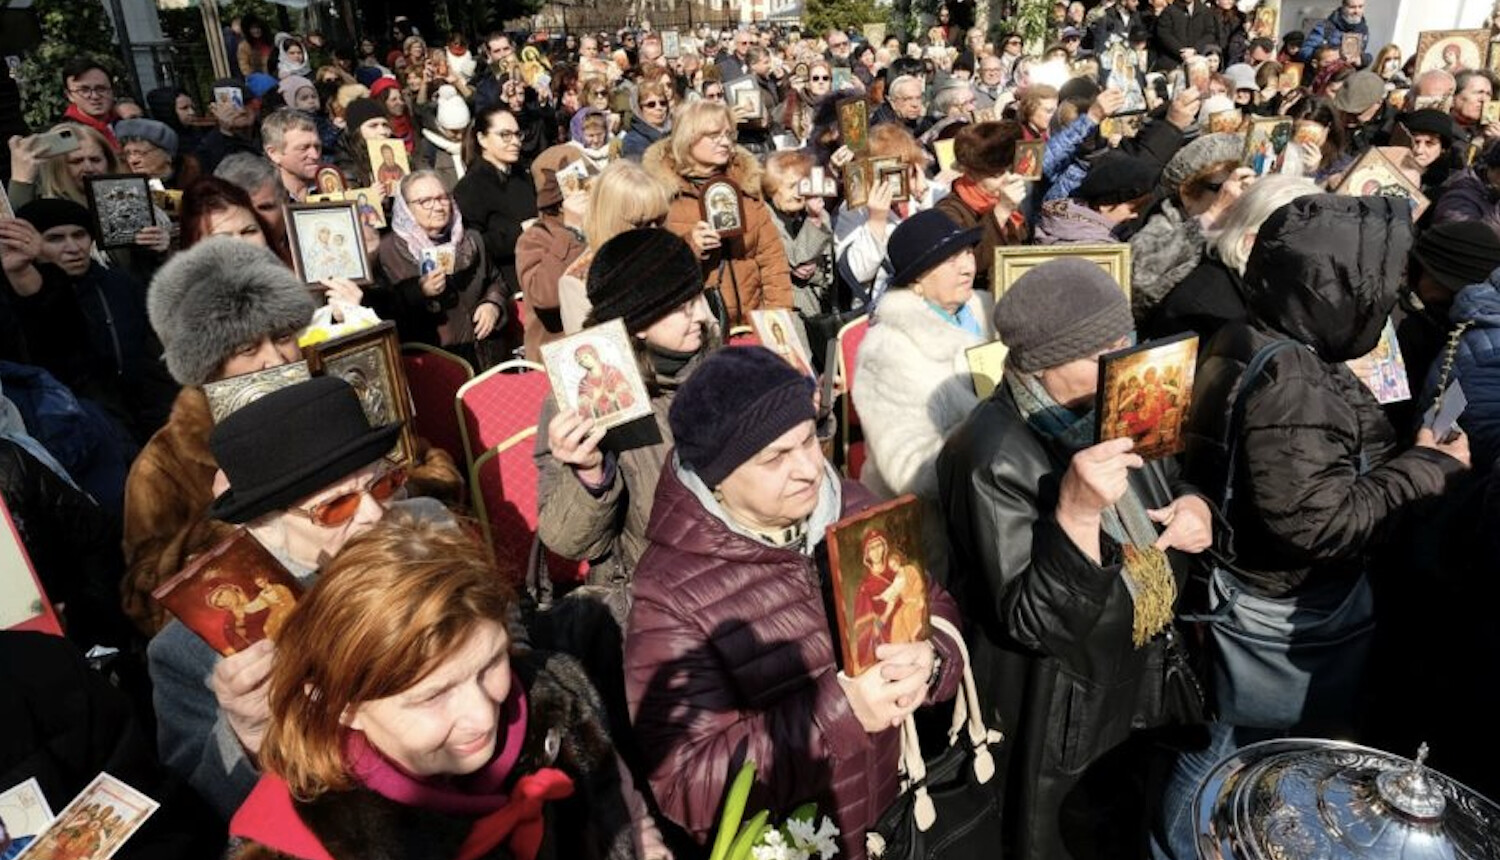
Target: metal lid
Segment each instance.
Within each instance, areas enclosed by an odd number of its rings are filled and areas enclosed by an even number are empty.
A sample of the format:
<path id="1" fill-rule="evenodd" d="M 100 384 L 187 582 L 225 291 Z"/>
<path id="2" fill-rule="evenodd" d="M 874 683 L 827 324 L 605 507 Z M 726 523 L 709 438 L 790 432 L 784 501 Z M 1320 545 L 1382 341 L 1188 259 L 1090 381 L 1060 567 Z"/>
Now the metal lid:
<path id="1" fill-rule="evenodd" d="M 1248 745 L 1218 764 L 1198 791 L 1194 809 L 1198 830 L 1199 857 L 1205 860 L 1481 860 L 1500 858 L 1500 807 L 1464 786 L 1425 767 L 1425 743 L 1414 761 L 1356 744 L 1312 739 L 1286 739 Z"/>

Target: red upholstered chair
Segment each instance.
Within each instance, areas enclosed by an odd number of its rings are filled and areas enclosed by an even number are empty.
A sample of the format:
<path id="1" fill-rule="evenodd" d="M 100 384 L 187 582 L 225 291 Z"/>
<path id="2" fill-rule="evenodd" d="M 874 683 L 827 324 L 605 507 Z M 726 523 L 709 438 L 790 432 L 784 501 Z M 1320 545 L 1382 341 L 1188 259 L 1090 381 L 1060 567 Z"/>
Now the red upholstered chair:
<path id="1" fill-rule="evenodd" d="M 867 314 L 847 324 L 837 334 L 839 362 L 839 372 L 843 390 L 841 426 L 843 459 L 845 472 L 850 479 L 858 480 L 865 460 L 865 444 L 852 396 L 853 376 L 858 348 L 868 330 L 869 319 Z"/>
<path id="2" fill-rule="evenodd" d="M 536 537 L 538 514 L 538 487 L 539 473 L 533 457 L 537 428 L 533 426 L 522 430 L 504 442 L 482 453 L 470 469 L 470 480 L 474 509 L 486 539 L 493 548 L 501 568 L 514 573 L 518 583 L 526 571 Z M 566 559 L 546 550 L 547 570 L 551 581 L 561 583 L 577 583 L 583 580 L 586 563 Z"/>
<path id="3" fill-rule="evenodd" d="M 454 403 L 462 440 L 465 464 L 472 467 L 480 455 L 510 439 L 523 430 L 536 427 L 541 406 L 550 389 L 548 377 L 542 365 L 515 359 L 493 367 L 464 384 L 457 392 Z"/>
<path id="4" fill-rule="evenodd" d="M 466 463 L 461 430 L 452 407 L 457 393 L 475 375 L 472 366 L 462 358 L 439 348 L 419 343 L 407 343 L 402 346 L 402 356 L 414 409 L 413 423 L 415 432 L 433 445 L 449 454 L 455 463 Z"/>

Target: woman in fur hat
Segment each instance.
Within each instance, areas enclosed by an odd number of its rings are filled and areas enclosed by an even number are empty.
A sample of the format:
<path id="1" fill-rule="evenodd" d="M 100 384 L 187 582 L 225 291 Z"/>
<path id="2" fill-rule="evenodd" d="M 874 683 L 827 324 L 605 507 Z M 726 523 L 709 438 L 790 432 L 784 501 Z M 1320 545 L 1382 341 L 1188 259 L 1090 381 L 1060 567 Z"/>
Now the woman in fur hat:
<path id="1" fill-rule="evenodd" d="M 596 695 L 576 663 L 566 656 L 536 651 L 515 642 L 507 624 L 518 612 L 516 595 L 494 571 L 489 555 L 463 530 L 403 520 L 382 523 L 344 548 L 301 602 L 281 634 L 270 682 L 268 727 L 259 750 L 266 773 L 231 823 L 238 859 L 287 858 L 346 860 L 568 857 L 633 860 L 640 852 L 622 778 Z M 659 847 L 644 856 L 662 857 Z"/>
<path id="2" fill-rule="evenodd" d="M 127 569 L 121 594 L 125 612 L 144 633 L 153 634 L 165 623 L 165 614 L 149 593 L 180 570 L 192 554 L 210 546 L 226 527 L 207 517 L 217 463 L 207 444 L 213 423 L 203 388 L 204 383 L 302 360 L 296 336 L 310 321 L 315 306 L 305 285 L 269 250 L 238 239 L 213 236 L 178 254 L 154 279 L 146 301 L 151 323 L 163 345 L 168 372 L 182 385 L 166 425 L 153 435 L 133 464 L 125 488 L 123 540 Z M 463 482 L 450 457 L 419 443 L 420 464 L 412 472 L 412 493 L 456 500 Z"/>

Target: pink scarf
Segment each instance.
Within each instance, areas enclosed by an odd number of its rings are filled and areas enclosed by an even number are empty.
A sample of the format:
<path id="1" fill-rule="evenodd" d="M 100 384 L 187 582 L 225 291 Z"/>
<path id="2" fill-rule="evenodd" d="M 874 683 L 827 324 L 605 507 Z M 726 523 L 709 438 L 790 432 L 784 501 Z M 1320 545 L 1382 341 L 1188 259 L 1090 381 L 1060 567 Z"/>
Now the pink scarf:
<path id="1" fill-rule="evenodd" d="M 360 732 L 350 732 L 346 740 L 344 752 L 352 773 L 366 788 L 396 803 L 454 815 L 483 815 L 503 807 L 509 799 L 502 789 L 519 757 L 527 725 L 527 699 L 521 686 L 516 683 L 501 710 L 497 753 L 489 764 L 475 772 L 458 777 L 422 777 L 411 775 L 374 749 Z"/>
<path id="2" fill-rule="evenodd" d="M 391 229 L 402 241 L 413 259 L 420 266 L 422 250 L 437 247 L 441 243 L 429 236 L 426 230 L 419 226 L 411 209 L 403 197 L 399 192 L 394 195 L 391 222 Z M 461 248 L 464 236 L 463 218 L 456 201 L 450 202 L 450 218 L 447 228 L 449 237 L 444 241 L 453 245 L 455 256 Z"/>

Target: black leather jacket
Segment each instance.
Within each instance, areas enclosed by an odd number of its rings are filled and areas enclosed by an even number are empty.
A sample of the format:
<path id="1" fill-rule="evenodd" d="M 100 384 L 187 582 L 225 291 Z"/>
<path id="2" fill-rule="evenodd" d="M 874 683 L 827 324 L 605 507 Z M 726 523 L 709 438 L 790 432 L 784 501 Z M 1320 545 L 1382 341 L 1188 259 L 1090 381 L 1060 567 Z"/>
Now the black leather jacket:
<path id="1" fill-rule="evenodd" d="M 954 554 L 948 589 L 963 609 L 973 668 L 988 720 L 1007 734 L 1005 782 L 1006 857 L 1053 860 L 1097 855 L 1079 850 L 1072 832 L 1064 845 L 1061 820 L 1066 797 L 1102 755 L 1126 741 L 1133 729 L 1160 723 L 1160 680 L 1164 641 L 1161 637 L 1139 649 L 1132 647 L 1133 604 L 1120 573 L 1120 547 L 1102 535 L 1103 567 L 1081 552 L 1053 519 L 1059 484 L 1069 460 L 1027 425 L 1008 391 L 1002 386 L 951 433 L 938 459 L 939 494 Z M 1156 461 L 1132 473 L 1131 486 L 1149 508 L 1163 507 L 1186 488 L 1176 487 L 1171 461 Z M 1170 555 L 1181 586 L 1191 563 L 1187 556 Z M 1099 856 L 1120 856 L 1118 845 L 1101 845 Z"/>

